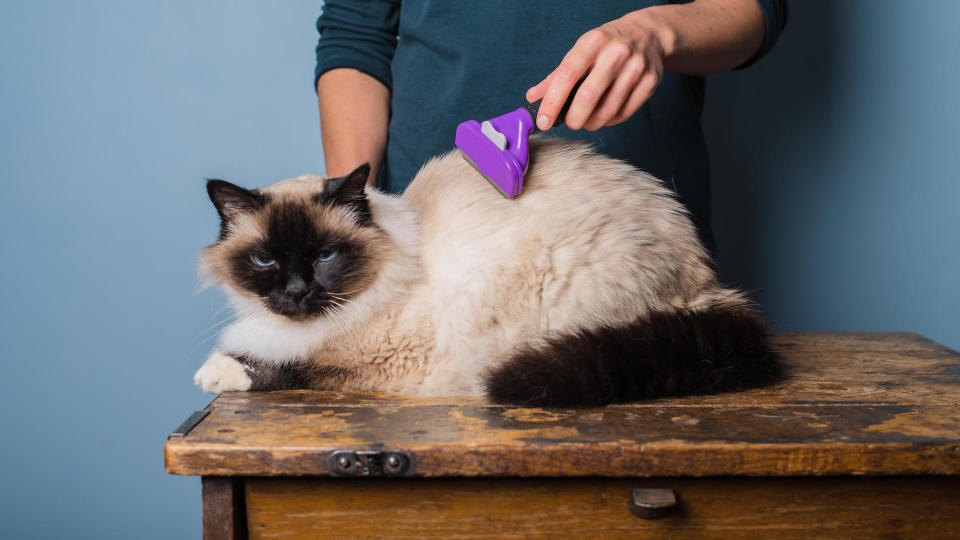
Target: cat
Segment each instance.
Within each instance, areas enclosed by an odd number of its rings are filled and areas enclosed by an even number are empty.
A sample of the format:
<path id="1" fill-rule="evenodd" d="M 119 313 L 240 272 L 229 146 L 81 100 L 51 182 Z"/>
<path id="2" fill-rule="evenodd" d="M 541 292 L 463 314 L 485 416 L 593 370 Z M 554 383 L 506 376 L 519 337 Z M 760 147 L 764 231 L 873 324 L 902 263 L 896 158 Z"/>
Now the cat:
<path id="1" fill-rule="evenodd" d="M 238 318 L 222 334 L 220 343 L 194 379 L 204 391 L 308 389 L 388 392 L 422 396 L 487 395 L 491 401 L 534 406 L 586 407 L 666 396 L 745 389 L 771 383 L 781 377 L 781 363 L 769 344 L 767 325 L 740 292 L 719 285 L 708 256 L 685 209 L 659 180 L 621 161 L 597 154 L 584 143 L 533 137 L 523 194 L 513 201 L 502 197 L 456 150 L 427 162 L 400 198 L 364 186 L 371 168 L 364 164 L 347 176 L 327 179 L 307 175 L 282 181 L 264 189 L 248 190 L 222 180 L 208 180 L 207 191 L 221 218 L 219 240 L 201 253 L 201 269 L 225 290 Z"/>

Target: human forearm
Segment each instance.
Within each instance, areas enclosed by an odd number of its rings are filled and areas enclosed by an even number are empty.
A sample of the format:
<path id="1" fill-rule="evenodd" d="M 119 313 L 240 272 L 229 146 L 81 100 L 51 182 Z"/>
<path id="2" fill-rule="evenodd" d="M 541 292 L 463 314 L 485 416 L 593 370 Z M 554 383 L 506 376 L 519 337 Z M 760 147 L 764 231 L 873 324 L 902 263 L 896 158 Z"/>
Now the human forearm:
<path id="1" fill-rule="evenodd" d="M 703 75 L 736 68 L 751 59 L 761 48 L 764 38 L 764 16 L 756 0 L 698 0 L 687 4 L 657 6 L 631 13 L 627 17 L 635 17 L 638 25 L 648 25 L 656 30 L 664 49 L 664 69 L 680 73 L 695 75 Z"/>
<path id="2" fill-rule="evenodd" d="M 656 6 L 636 11 L 589 31 L 580 37 L 555 70 L 527 92 L 527 100 L 533 101 L 543 98 L 536 124 L 543 130 L 551 126 L 572 88 L 581 77 L 587 75 L 566 115 L 566 125 L 572 129 L 594 130 L 626 121 L 651 97 L 659 84 L 665 69 L 688 74 L 704 74 L 738 67 L 755 55 L 761 48 L 764 38 L 764 15 L 756 0 L 698 0 L 689 4 Z"/>
<path id="3" fill-rule="evenodd" d="M 328 71 L 319 77 L 317 84 L 318 101 L 321 120 L 321 131 L 327 175 L 333 177 L 346 175 L 364 162 L 371 164 L 371 173 L 366 184 L 373 185 L 383 161 L 386 146 L 390 107 L 390 90 L 371 75 L 352 69 L 341 68 Z"/>

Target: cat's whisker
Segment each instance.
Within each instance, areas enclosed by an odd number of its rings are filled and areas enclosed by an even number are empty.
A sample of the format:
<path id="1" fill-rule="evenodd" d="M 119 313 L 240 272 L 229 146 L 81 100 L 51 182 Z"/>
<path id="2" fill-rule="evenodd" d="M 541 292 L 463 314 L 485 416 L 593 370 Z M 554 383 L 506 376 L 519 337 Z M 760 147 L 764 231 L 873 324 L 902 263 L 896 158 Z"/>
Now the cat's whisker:
<path id="1" fill-rule="evenodd" d="M 188 353 L 188 355 L 194 353 L 199 347 L 212 340 L 222 335 L 232 323 L 241 321 L 249 316 L 242 316 L 242 313 L 235 312 L 234 313 L 199 334 L 198 338 L 204 334 L 212 330 L 216 330 L 213 333 L 199 341 Z"/>
<path id="2" fill-rule="evenodd" d="M 324 316 L 333 323 L 337 331 L 342 331 L 347 330 L 341 318 L 333 311 L 328 311 Z"/>
<path id="3" fill-rule="evenodd" d="M 225 305 L 211 316 L 211 319 L 214 319 L 221 314 L 231 308 L 230 304 L 229 303 Z"/>
<path id="4" fill-rule="evenodd" d="M 331 310 L 325 314 L 329 319 L 333 321 L 339 331 L 343 332 L 355 337 L 360 337 L 361 335 L 358 328 L 356 326 L 348 324 L 346 320 L 343 317 L 342 311 Z M 341 310 L 344 308 L 343 304 L 332 302 L 337 310 Z"/>
<path id="5" fill-rule="evenodd" d="M 353 295 L 358 293 L 362 291 L 364 289 L 354 289 L 356 290 L 348 291 L 342 291 L 334 294 L 343 295 Z"/>
<path id="6" fill-rule="evenodd" d="M 341 313 L 335 310 L 330 310 L 332 311 L 328 311 L 326 315 L 330 317 L 342 329 L 346 330 L 350 329 L 345 323 Z M 339 309 L 343 308 L 342 304 L 334 303 L 335 308 Z"/>
<path id="7" fill-rule="evenodd" d="M 201 337 L 211 331 L 214 330 L 222 329 L 222 327 L 236 320 L 238 316 L 237 314 L 232 314 L 217 322 L 203 330 L 198 333 L 197 338 Z"/>
<path id="8" fill-rule="evenodd" d="M 345 298 L 340 297 L 331 293 L 327 293 L 329 297 L 333 298 L 336 301 L 343 302 L 351 304 L 359 305 L 359 303 L 353 300 Z"/>
<path id="9" fill-rule="evenodd" d="M 188 355 L 193 354 L 199 347 L 213 339 L 219 337 L 226 329 L 226 327 L 220 329 L 213 334 L 205 338 L 195 345 L 188 353 Z"/>

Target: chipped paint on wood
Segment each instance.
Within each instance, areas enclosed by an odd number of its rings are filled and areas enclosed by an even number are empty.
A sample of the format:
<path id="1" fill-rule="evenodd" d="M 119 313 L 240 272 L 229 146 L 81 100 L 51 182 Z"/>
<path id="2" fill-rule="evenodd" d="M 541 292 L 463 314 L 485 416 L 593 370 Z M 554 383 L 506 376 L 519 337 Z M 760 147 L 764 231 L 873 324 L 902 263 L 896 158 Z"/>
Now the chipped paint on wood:
<path id="1" fill-rule="evenodd" d="M 960 435 L 960 408 L 948 408 L 939 411 L 940 414 L 932 415 L 922 411 L 913 410 L 900 413 L 880 423 L 865 428 L 866 431 L 877 432 L 895 433 L 907 436 L 933 438 L 942 437 L 952 430 L 956 435 Z"/>
<path id="2" fill-rule="evenodd" d="M 227 393 L 211 403 L 208 416 L 185 437 L 172 439 L 166 445 L 167 469 L 176 474 L 227 475 L 325 475 L 329 453 L 336 449 L 398 449 L 410 454 L 412 476 L 656 476 L 886 474 L 960 474 L 960 357 L 954 352 L 915 334 L 784 334 L 775 339 L 792 368 L 790 379 L 775 387 L 739 393 L 666 399 L 586 410 L 521 408 L 491 404 L 478 397 L 421 399 L 387 394 L 349 394 L 322 392 Z"/>

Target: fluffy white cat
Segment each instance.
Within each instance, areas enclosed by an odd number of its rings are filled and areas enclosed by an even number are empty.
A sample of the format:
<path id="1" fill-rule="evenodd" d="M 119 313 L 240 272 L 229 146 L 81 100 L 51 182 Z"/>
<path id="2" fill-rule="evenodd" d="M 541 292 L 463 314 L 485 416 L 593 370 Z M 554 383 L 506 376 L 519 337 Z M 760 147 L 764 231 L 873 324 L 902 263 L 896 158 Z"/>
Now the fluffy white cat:
<path id="1" fill-rule="evenodd" d="M 735 390 L 769 383 L 780 374 L 778 359 L 768 346 L 766 326 L 740 293 L 720 286 L 685 210 L 658 180 L 623 162 L 593 153 L 583 143 L 534 138 L 522 197 L 505 200 L 455 151 L 428 162 L 400 198 L 363 187 L 370 169 L 364 165 L 342 179 L 303 176 L 252 191 L 215 179 L 207 189 L 223 221 L 219 241 L 203 251 L 202 266 L 226 290 L 239 317 L 223 334 L 220 345 L 194 379 L 206 392 L 303 388 L 404 393 L 425 396 L 486 393 L 495 401 L 547 406 L 589 406 L 676 394 Z"/>

